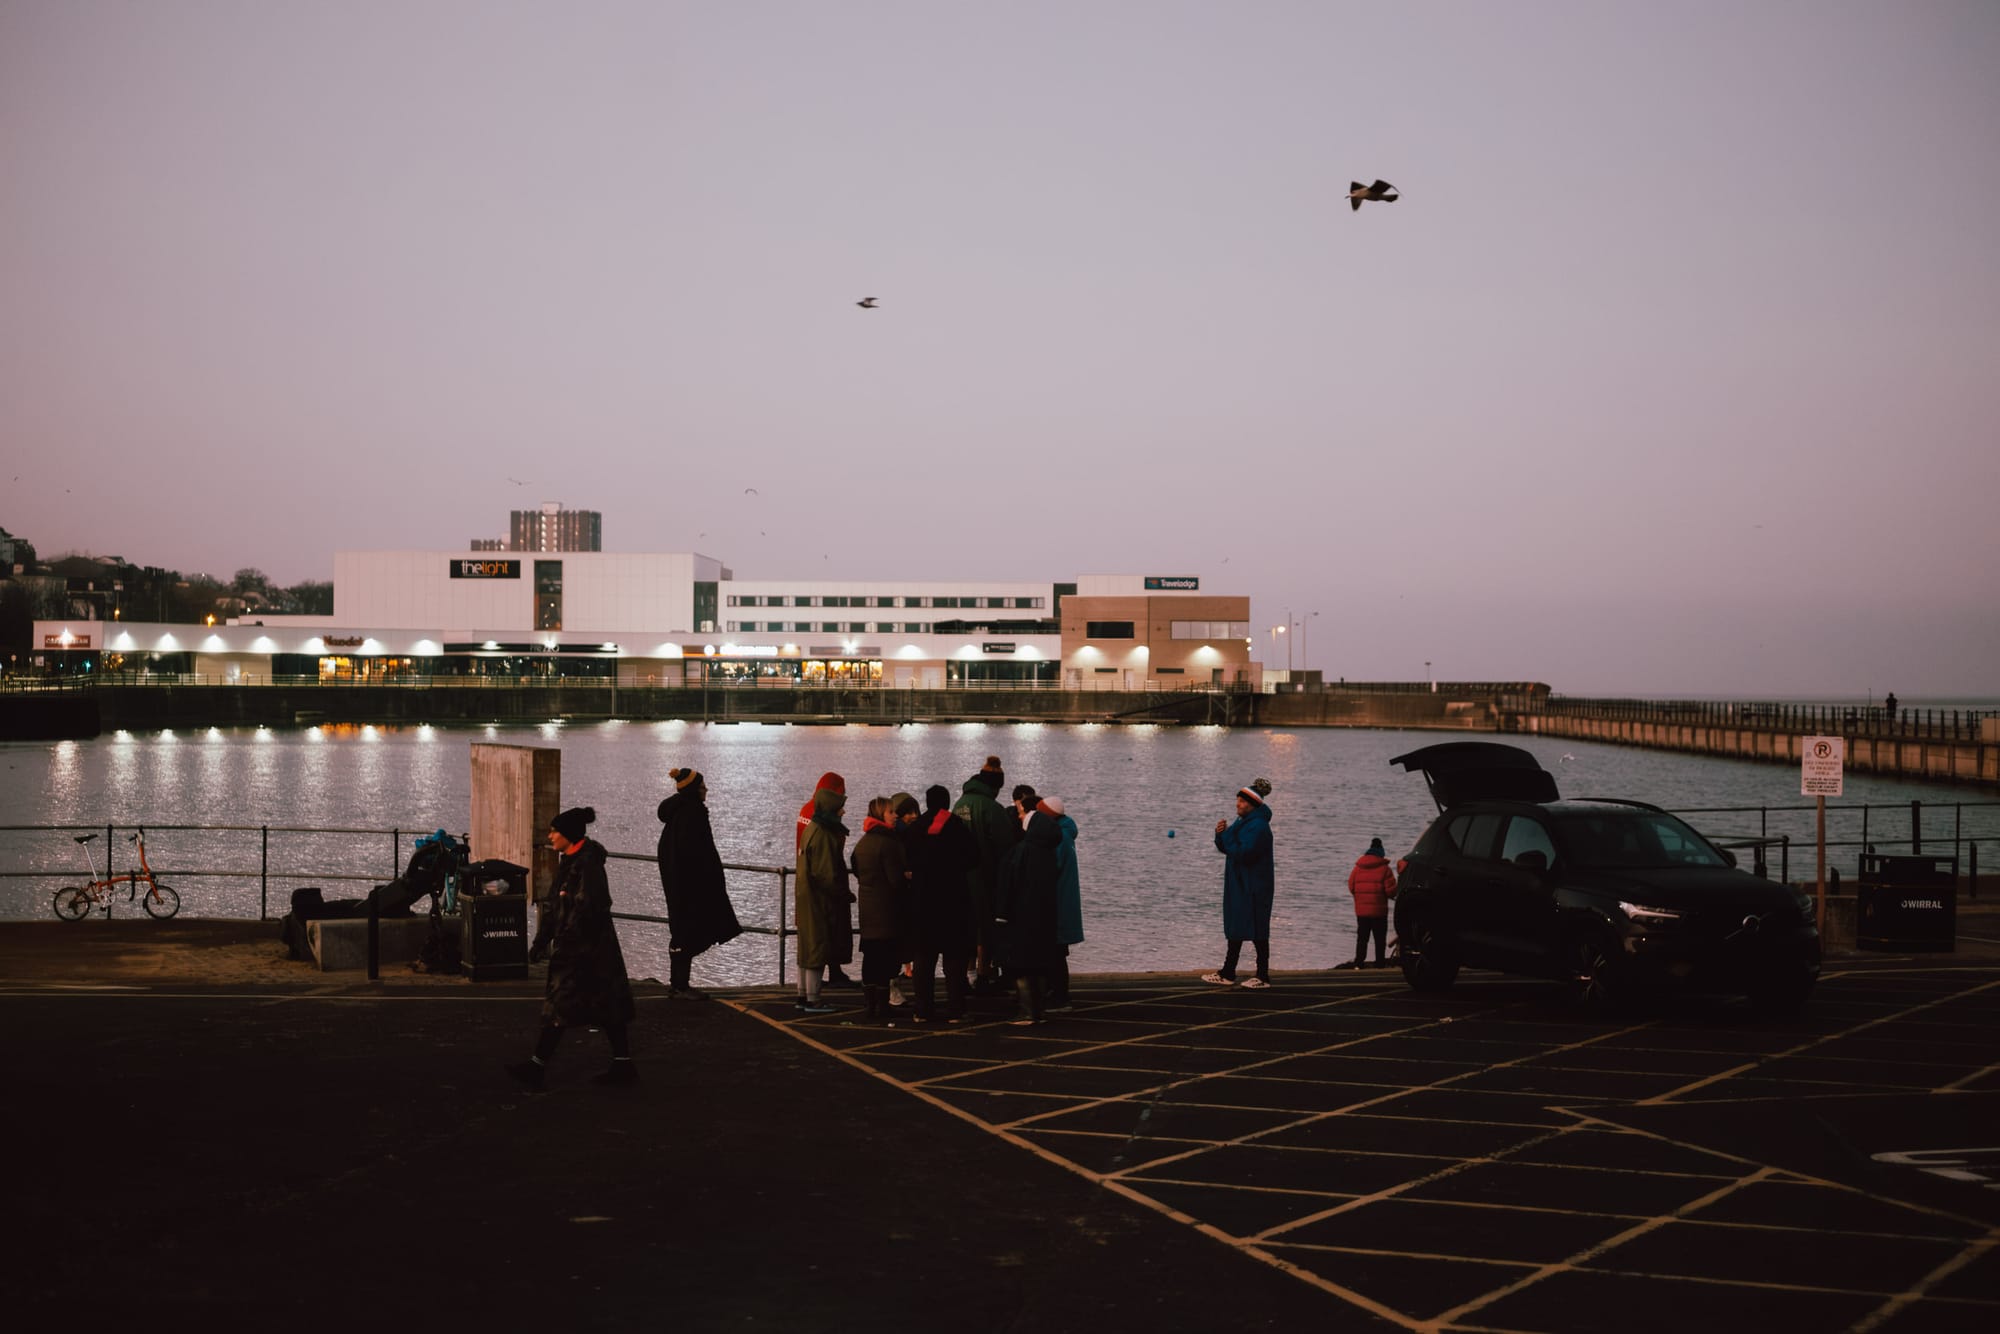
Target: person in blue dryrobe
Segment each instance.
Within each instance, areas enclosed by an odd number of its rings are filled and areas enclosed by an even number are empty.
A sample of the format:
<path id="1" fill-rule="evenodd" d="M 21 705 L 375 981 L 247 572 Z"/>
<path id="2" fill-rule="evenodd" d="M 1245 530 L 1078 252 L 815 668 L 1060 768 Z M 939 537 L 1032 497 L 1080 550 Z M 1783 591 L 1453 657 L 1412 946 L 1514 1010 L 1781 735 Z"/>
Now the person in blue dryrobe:
<path id="1" fill-rule="evenodd" d="M 1269 987 L 1269 931 L 1275 884 L 1270 808 L 1266 800 L 1273 787 L 1268 779 L 1259 778 L 1239 791 L 1236 798 L 1237 820 L 1216 822 L 1215 845 L 1225 858 L 1223 885 L 1223 924 L 1228 949 L 1221 969 L 1201 977 L 1206 984 L 1237 986 L 1237 965 L 1242 945 L 1247 939 L 1255 946 L 1256 974 L 1241 984 L 1250 990 Z"/>

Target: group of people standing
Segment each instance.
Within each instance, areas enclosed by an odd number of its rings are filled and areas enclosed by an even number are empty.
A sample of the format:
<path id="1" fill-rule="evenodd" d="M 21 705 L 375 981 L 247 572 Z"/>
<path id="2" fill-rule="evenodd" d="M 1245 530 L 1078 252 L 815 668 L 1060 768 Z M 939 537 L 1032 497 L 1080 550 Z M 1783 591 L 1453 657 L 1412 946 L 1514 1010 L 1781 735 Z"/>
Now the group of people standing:
<path id="1" fill-rule="evenodd" d="M 865 1023 L 891 1023 L 893 988 L 909 978 L 912 1023 L 937 1022 L 936 979 L 941 966 L 945 983 L 944 1024 L 965 1023 L 971 994 L 1004 994 L 1010 983 L 1018 1004 L 1012 1025 L 1035 1025 L 1072 1008 L 1067 953 L 1084 939 L 1076 824 L 1061 799 L 1018 784 L 1002 805 L 1005 777 L 999 757 L 990 755 L 953 801 L 943 784 L 927 787 L 922 805 L 906 791 L 870 799 L 851 853 L 844 779 L 824 773 L 798 816 L 794 891 L 799 989 L 795 1007 L 802 1014 L 834 1013 L 822 990 L 854 957 L 857 903 Z M 637 1083 L 626 1030 L 636 1011 L 611 911 L 604 847 L 585 833 L 596 812 L 587 806 L 560 812 L 546 833 L 559 867 L 529 958 L 550 963 L 540 1033 L 531 1059 L 506 1068 L 525 1087 L 541 1088 L 546 1067 L 567 1029 L 581 1024 L 605 1031 L 613 1059 L 595 1083 Z M 705 778 L 689 767 L 669 771 L 675 790 L 659 804 L 658 864 L 669 922 L 670 998 L 701 999 L 690 978 L 695 956 L 740 934 L 707 811 Z M 1269 779 L 1259 778 L 1236 793 L 1236 819 L 1216 821 L 1214 844 L 1223 857 L 1224 962 L 1202 981 L 1254 990 L 1269 987 L 1269 944 L 1275 877 Z M 1377 837 L 1348 876 L 1357 916 L 1356 968 L 1363 965 L 1370 940 L 1382 964 L 1394 874 Z M 1238 965 L 1245 942 L 1254 949 L 1255 973 L 1239 980 Z"/>
<path id="2" fill-rule="evenodd" d="M 937 1022 L 936 980 L 941 965 L 945 981 L 945 1024 L 966 1022 L 971 994 L 1002 994 L 1010 982 L 1017 999 L 1016 1025 L 1043 1023 L 1048 1013 L 1070 1010 L 1068 948 L 1084 940 L 1076 825 L 1059 797 L 1040 795 L 1025 783 L 1011 789 L 1011 805 L 1000 804 L 1006 776 L 998 757 L 989 756 L 980 770 L 965 781 L 955 805 L 945 785 L 929 786 L 921 805 L 908 791 L 870 799 L 852 852 L 847 851 L 845 780 L 836 772 L 823 775 L 801 817 L 794 888 L 800 980 L 796 1008 L 807 1015 L 833 1012 L 821 990 L 853 958 L 855 931 L 850 906 L 857 904 L 865 1022 L 890 1023 L 893 989 L 905 975 L 911 983 L 912 1023 Z"/>

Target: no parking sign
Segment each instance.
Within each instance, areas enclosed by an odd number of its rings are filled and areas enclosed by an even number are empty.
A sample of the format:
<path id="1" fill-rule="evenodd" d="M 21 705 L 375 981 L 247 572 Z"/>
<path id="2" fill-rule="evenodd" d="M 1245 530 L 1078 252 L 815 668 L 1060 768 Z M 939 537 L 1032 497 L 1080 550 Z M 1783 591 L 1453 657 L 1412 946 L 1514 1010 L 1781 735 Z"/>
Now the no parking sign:
<path id="1" fill-rule="evenodd" d="M 1843 793 L 1844 737 L 1806 737 L 1802 757 L 1802 795 L 1822 797 L 1840 797 Z"/>

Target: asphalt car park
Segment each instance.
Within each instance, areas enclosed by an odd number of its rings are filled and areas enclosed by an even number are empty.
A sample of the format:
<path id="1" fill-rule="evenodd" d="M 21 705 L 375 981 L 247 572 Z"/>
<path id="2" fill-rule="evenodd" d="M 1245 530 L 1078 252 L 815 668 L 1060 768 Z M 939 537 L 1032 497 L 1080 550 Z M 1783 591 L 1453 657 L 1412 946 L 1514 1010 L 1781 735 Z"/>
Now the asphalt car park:
<path id="1" fill-rule="evenodd" d="M 1445 995 L 1415 994 L 1391 971 L 1286 977 L 1263 993 L 1144 978 L 1092 983 L 1088 1007 L 1031 1030 L 993 1023 L 952 1030 L 861 1027 L 837 1015 L 796 1023 L 779 1002 L 763 1007 L 770 1021 L 928 1103 L 1186 1224 L 1325 1293 L 1330 1313 L 1345 1305 L 1406 1327 L 1566 1331 L 1604 1326 L 1684 1330 L 1691 1322 L 1798 1329 L 1986 1329 L 2000 1320 L 2000 1147 L 2000 1106 L 2000 969 L 1856 964 L 1831 970 L 1802 1015 L 1773 1020 L 1742 1004 L 1684 995 L 1632 1016 L 1593 1016 L 1558 984 L 1468 973 Z"/>

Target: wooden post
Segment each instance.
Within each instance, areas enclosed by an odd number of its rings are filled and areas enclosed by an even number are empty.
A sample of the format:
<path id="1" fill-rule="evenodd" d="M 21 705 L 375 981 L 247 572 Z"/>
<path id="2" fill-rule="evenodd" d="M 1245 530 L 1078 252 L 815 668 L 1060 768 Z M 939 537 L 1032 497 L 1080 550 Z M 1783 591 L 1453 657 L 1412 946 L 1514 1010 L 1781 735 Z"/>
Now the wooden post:
<path id="1" fill-rule="evenodd" d="M 1825 818 L 1826 798 L 1822 795 L 1816 798 L 1817 888 L 1817 928 L 1823 939 L 1825 928 L 1826 890 L 1826 851 Z"/>

